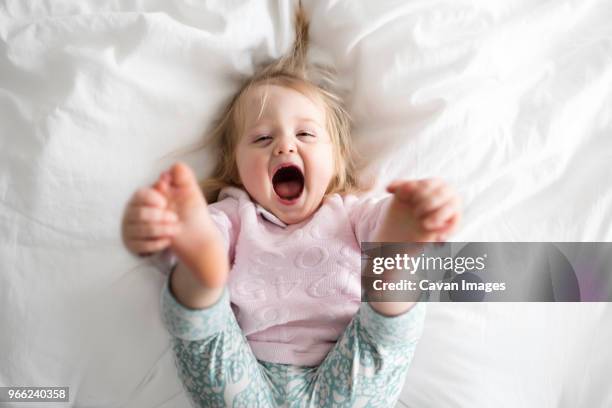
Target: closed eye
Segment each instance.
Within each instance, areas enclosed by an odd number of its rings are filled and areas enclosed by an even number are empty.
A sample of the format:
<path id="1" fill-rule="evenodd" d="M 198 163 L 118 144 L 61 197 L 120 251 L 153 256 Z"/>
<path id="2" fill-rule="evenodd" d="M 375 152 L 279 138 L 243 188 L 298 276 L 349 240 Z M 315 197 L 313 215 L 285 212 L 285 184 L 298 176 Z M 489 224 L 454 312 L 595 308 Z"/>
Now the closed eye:
<path id="1" fill-rule="evenodd" d="M 316 137 L 315 135 L 308 132 L 301 132 L 297 134 L 299 135 L 297 136 L 305 136 Z"/>
<path id="2" fill-rule="evenodd" d="M 265 140 L 271 139 L 271 136 L 261 136 L 259 137 L 254 141 L 255 143 Z"/>

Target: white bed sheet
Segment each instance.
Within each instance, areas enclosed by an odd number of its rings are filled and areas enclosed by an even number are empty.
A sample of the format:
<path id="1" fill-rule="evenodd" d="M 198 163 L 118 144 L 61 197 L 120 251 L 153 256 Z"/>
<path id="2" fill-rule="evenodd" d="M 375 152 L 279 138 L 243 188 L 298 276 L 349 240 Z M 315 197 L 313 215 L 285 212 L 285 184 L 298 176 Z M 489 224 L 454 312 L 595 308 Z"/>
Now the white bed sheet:
<path id="1" fill-rule="evenodd" d="M 168 337 L 159 320 L 158 296 L 163 279 L 147 261 L 129 255 L 120 244 L 119 225 L 124 204 L 136 187 L 152 182 L 160 171 L 178 158 L 188 161 L 202 177 L 211 169 L 206 152 L 167 158 L 169 152 L 198 141 L 222 105 L 236 89 L 238 75 L 251 73 L 254 63 L 283 54 L 291 44 L 293 3 L 282 1 L 37 1 L 3 0 L 0 9 L 0 386 L 56 385 L 70 387 L 71 403 L 44 406 L 108 407 L 189 407 L 175 372 Z M 612 4 L 608 1 L 471 0 L 368 2 L 346 1 L 304 1 L 311 16 L 311 60 L 335 64 L 355 124 L 354 141 L 370 162 L 365 176 L 377 179 L 377 193 L 394 177 L 442 177 L 457 187 L 464 199 L 465 219 L 455 241 L 612 241 L 611 212 L 612 100 Z M 507 304 L 430 304 L 427 323 L 399 405 L 411 407 L 612 407 L 609 373 L 612 368 L 612 307 L 605 303 L 575 304 Z"/>

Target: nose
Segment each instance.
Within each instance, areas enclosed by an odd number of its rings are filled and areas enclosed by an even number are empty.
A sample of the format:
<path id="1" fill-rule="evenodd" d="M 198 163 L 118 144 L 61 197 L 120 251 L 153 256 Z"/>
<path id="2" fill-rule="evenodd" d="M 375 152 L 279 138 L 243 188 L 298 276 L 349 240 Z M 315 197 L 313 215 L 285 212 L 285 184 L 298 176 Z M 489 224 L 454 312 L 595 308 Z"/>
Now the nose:
<path id="1" fill-rule="evenodd" d="M 296 147 L 293 138 L 289 136 L 285 135 L 279 138 L 274 150 L 275 155 L 279 155 L 292 153 L 296 153 Z"/>

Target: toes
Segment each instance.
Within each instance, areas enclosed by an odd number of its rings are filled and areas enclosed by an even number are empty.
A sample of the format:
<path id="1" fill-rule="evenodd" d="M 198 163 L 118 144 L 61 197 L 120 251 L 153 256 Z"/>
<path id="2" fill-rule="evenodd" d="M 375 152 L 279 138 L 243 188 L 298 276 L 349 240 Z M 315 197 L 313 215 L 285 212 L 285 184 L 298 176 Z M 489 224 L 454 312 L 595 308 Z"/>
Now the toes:
<path id="1" fill-rule="evenodd" d="M 197 183 L 196 177 L 190 167 L 183 163 L 179 162 L 174 165 L 170 170 L 172 178 L 172 185 L 178 188 L 184 187 L 188 187 L 192 185 Z"/>

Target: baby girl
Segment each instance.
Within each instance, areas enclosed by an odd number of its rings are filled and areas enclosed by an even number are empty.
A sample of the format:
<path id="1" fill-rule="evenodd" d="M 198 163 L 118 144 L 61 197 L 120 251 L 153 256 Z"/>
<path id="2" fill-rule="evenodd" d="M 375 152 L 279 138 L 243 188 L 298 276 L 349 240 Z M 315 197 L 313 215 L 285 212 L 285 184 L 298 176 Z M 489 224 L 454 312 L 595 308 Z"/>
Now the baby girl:
<path id="1" fill-rule="evenodd" d="M 291 53 L 256 73 L 233 98 L 213 135 L 218 161 L 213 176 L 200 187 L 191 168 L 179 162 L 163 173 L 152 186 L 138 190 L 128 204 L 123 221 L 123 236 L 126 246 L 135 254 L 172 253 L 174 259 L 161 298 L 164 323 L 171 335 L 179 377 L 195 407 L 364 407 L 393 407 L 398 398 L 423 325 L 425 304 L 410 302 L 361 302 L 360 269 L 360 242 L 427 242 L 444 240 L 459 224 L 460 213 L 457 195 L 439 179 L 391 182 L 386 197 L 362 198 L 351 144 L 349 119 L 338 96 L 308 80 L 305 60 L 308 25 L 300 8 L 296 21 L 296 41 Z"/>

